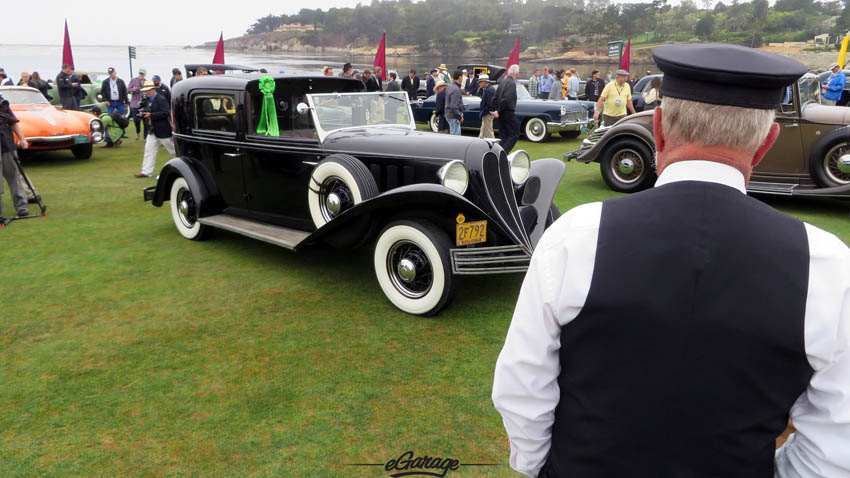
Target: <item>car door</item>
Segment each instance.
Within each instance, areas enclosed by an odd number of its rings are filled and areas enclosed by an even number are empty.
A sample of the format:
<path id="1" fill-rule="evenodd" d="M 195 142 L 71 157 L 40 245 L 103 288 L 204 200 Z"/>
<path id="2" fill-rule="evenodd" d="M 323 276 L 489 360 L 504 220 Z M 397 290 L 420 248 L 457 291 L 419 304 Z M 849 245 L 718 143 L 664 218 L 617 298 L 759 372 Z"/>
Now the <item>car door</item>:
<path id="1" fill-rule="evenodd" d="M 226 91 L 195 91 L 192 95 L 192 103 L 194 118 L 192 141 L 196 142 L 200 151 L 198 158 L 212 175 L 218 189 L 225 202 L 230 208 L 245 209 L 248 205 L 245 191 L 243 165 L 246 150 L 237 139 L 241 119 L 236 106 L 240 104 L 240 92 Z"/>
<path id="2" fill-rule="evenodd" d="M 799 98 L 796 83 L 790 92 L 786 92 L 783 96 L 782 103 L 776 112 L 776 121 L 780 128 L 779 136 L 774 144 L 754 171 L 760 174 L 768 174 L 777 178 L 786 177 L 792 179 L 798 176 L 807 174 L 808 169 L 803 152 Z"/>
<path id="3" fill-rule="evenodd" d="M 297 104 L 307 101 L 303 94 L 288 95 L 283 87 L 282 92 L 274 94 L 278 124 L 278 136 L 257 133 L 261 106 L 259 98 L 252 98 L 250 103 L 244 172 L 246 192 L 251 213 L 259 220 L 284 226 L 305 230 L 313 229 L 308 202 L 308 191 L 310 174 L 313 168 L 323 157 L 320 153 L 318 137 L 310 114 L 300 115 L 297 111 Z"/>

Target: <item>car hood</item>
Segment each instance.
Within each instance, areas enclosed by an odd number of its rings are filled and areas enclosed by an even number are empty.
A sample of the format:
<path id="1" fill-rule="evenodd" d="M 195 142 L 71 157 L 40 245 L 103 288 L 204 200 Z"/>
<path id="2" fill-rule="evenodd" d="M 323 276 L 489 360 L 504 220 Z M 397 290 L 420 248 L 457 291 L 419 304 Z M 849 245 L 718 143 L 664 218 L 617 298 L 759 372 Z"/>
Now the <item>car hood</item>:
<path id="1" fill-rule="evenodd" d="M 11 108 L 20 122 L 25 137 L 56 136 L 74 134 L 89 134 L 89 129 L 88 121 L 95 117 L 86 113 L 62 110 L 46 105 L 13 105 Z"/>
<path id="2" fill-rule="evenodd" d="M 803 106 L 801 117 L 805 120 L 821 123 L 846 125 L 850 123 L 850 108 L 839 106 L 830 106 L 813 103 L 810 103 Z"/>
<path id="3" fill-rule="evenodd" d="M 478 138 L 435 133 L 398 127 L 374 127 L 352 128 L 331 132 L 322 143 L 322 148 L 331 151 L 340 151 L 355 155 L 361 154 L 368 155 L 376 154 L 409 157 L 454 160 L 463 160 L 470 145 L 480 142 Z M 423 144 L 427 144 L 427 148 L 423 148 Z"/>

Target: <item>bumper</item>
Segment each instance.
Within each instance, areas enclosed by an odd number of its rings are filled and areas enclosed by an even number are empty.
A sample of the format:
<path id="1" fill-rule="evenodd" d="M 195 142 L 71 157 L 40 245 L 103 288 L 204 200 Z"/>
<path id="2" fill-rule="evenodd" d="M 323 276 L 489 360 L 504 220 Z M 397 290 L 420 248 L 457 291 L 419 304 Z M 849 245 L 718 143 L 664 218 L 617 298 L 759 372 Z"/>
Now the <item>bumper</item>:
<path id="1" fill-rule="evenodd" d="M 525 272 L 528 268 L 531 257 L 521 246 L 516 245 L 512 246 L 483 247 L 463 249 L 450 249 L 452 269 L 453 273 L 459 275 L 468 275 Z"/>
<path id="2" fill-rule="evenodd" d="M 150 186 L 143 189 L 143 199 L 145 202 L 153 200 L 155 191 L 156 190 L 156 186 Z"/>
<path id="3" fill-rule="evenodd" d="M 588 163 L 593 162 L 594 159 L 592 154 L 585 154 L 590 152 L 599 141 L 608 129 L 607 127 L 600 127 L 593 131 L 588 137 L 583 140 L 580 148 L 578 149 L 564 154 L 564 160 L 569 161 L 575 159 L 579 162 Z"/>
<path id="4" fill-rule="evenodd" d="M 589 118 L 584 120 L 564 122 L 547 122 L 547 128 L 550 133 L 555 133 L 563 131 L 580 131 L 582 128 L 587 126 L 594 122 L 592 118 Z"/>

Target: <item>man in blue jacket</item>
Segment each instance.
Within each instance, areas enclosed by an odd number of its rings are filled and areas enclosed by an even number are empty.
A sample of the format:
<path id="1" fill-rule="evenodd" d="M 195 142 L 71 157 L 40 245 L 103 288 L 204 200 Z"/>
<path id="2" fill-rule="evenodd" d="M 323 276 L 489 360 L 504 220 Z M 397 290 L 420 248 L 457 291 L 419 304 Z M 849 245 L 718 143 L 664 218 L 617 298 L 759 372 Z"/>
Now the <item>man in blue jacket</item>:
<path id="1" fill-rule="evenodd" d="M 824 104 L 834 106 L 836 105 L 838 100 L 840 100 L 846 83 L 846 77 L 839 64 L 838 63 L 834 63 L 830 66 L 831 74 L 823 84 L 822 87 L 824 94 Z"/>
<path id="2" fill-rule="evenodd" d="M 479 89 L 477 95 L 481 97 L 480 110 L 481 125 L 479 138 L 495 138 L 493 126 L 493 116 L 492 112 L 496 110 L 494 99 L 496 94 L 495 89 L 491 86 L 489 77 L 486 73 L 482 73 L 478 79 Z"/>

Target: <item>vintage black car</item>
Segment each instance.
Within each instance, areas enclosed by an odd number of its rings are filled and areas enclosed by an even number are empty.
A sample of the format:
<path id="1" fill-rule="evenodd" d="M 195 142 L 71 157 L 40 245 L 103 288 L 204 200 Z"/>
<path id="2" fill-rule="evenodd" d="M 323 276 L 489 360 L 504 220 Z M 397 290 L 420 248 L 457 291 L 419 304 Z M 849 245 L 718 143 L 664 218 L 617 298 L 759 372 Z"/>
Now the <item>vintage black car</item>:
<path id="1" fill-rule="evenodd" d="M 532 251 L 547 226 L 560 214 L 551 202 L 565 167 L 560 160 L 551 158 L 532 161 L 523 150 L 507 155 L 495 141 L 417 131 L 405 92 L 363 92 L 364 84 L 358 80 L 324 77 L 263 77 L 263 85 L 274 84 L 266 111 L 277 119 L 277 128 L 265 128 L 269 121 L 261 121 L 264 100 L 258 75 L 221 75 L 191 78 L 176 84 L 173 91 L 174 136 L 178 157 L 163 165 L 155 186 L 145 189 L 145 199 L 160 207 L 168 201 L 175 227 L 186 239 L 205 239 L 214 227 L 228 230 L 293 250 L 318 243 L 347 248 L 374 243 L 374 268 L 380 287 L 393 304 L 409 314 L 436 314 L 449 301 L 457 275 L 520 272 L 526 269 Z"/>
<path id="2" fill-rule="evenodd" d="M 583 130 L 593 123 L 593 103 L 585 101 L 563 100 L 541 100 L 533 98 L 522 85 L 517 85 L 517 102 L 515 114 L 520 124 L 520 130 L 530 142 L 545 142 L 554 132 L 565 138 L 577 138 Z M 435 109 L 436 94 L 426 99 L 420 99 L 411 103 L 415 121 L 419 123 L 427 123 L 434 132 L 438 131 L 437 117 L 432 113 Z M 481 128 L 480 109 L 481 98 L 477 96 L 463 96 L 464 118 L 462 129 L 477 129 Z M 499 130 L 499 119 L 494 119 L 494 129 Z"/>
<path id="3" fill-rule="evenodd" d="M 780 126 L 780 134 L 775 143 L 755 169 L 747 186 L 748 191 L 755 193 L 784 195 L 850 198 L 850 126 L 850 108 L 820 104 L 820 80 L 816 75 L 806 74 L 790 89 L 776 112 L 776 121 Z M 620 120 L 611 127 L 597 129 L 584 141 L 580 149 L 565 154 L 565 159 L 588 163 L 598 161 L 603 179 L 611 189 L 621 192 L 635 192 L 652 186 L 656 180 L 655 163 L 655 147 L 652 122 L 653 111 L 644 111 Z"/>

